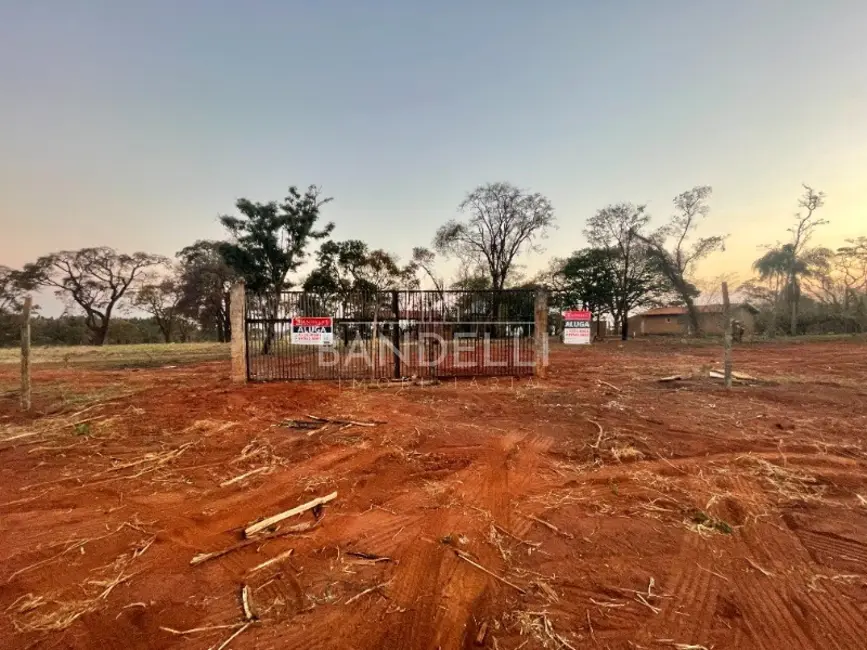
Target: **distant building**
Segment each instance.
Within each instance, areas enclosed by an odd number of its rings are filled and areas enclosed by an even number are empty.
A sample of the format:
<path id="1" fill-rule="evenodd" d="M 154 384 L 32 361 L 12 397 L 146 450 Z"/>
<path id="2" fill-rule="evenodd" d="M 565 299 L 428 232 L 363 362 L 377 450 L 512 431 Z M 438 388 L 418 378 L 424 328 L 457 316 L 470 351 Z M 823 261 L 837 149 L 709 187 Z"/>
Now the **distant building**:
<path id="1" fill-rule="evenodd" d="M 636 336 L 649 335 L 682 335 L 691 334 L 691 327 L 686 307 L 680 306 L 671 306 L 651 309 L 645 312 L 629 318 L 629 325 L 630 333 Z M 723 305 L 719 304 L 697 305 L 701 327 L 703 334 L 720 335 L 724 332 Z M 754 306 L 744 303 L 731 306 L 731 317 L 740 322 L 747 334 L 752 333 L 755 329 L 755 317 L 758 311 Z"/>

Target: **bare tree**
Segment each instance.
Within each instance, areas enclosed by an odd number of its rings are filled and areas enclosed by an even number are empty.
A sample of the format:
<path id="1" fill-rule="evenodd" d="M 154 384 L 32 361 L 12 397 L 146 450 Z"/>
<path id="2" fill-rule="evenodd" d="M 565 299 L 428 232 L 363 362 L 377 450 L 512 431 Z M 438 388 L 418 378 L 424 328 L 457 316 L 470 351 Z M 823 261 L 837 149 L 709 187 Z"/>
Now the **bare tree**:
<path id="1" fill-rule="evenodd" d="M 637 237 L 646 244 L 651 255 L 655 258 L 660 270 L 670 283 L 673 290 L 686 306 L 692 332 L 697 335 L 701 333 L 701 323 L 694 299 L 698 296 L 699 292 L 695 285 L 690 281 L 697 263 L 713 252 L 724 248 L 725 236 L 716 236 L 704 237 L 691 241 L 692 235 L 700 222 L 709 212 L 708 200 L 712 192 L 711 186 L 697 186 L 678 195 L 673 201 L 676 210 L 667 223 L 649 236 L 645 236 L 638 232 Z"/>
<path id="2" fill-rule="evenodd" d="M 846 240 L 847 245 L 840 248 L 835 252 L 823 248 L 811 249 L 816 257 L 822 255 L 824 263 L 816 266 L 816 271 L 810 275 L 804 276 L 803 284 L 810 296 L 841 319 L 852 322 L 858 321 L 867 301 L 867 237 Z M 858 322 L 859 328 L 864 324 Z"/>
<path id="3" fill-rule="evenodd" d="M 555 218 L 552 205 L 546 197 L 538 193 L 529 193 L 508 183 L 494 183 L 478 187 L 468 195 L 458 208 L 467 218 L 462 221 L 452 219 L 437 231 L 434 241 L 434 248 L 444 255 L 457 257 L 466 265 L 483 267 L 489 275 L 492 289 L 501 290 L 511 278 L 510 274 L 514 272 L 516 258 L 524 251 L 540 251 L 539 241 L 554 225 Z"/>
<path id="4" fill-rule="evenodd" d="M 619 203 L 602 208 L 588 220 L 585 236 L 597 248 L 611 251 L 614 270 L 613 303 L 610 310 L 623 340 L 628 338 L 628 316 L 632 310 L 643 305 L 652 304 L 664 291 L 658 269 L 640 235 L 651 219 L 644 205 L 636 206 L 630 203 Z"/>
<path id="5" fill-rule="evenodd" d="M 83 309 L 85 316 L 85 323 L 91 334 L 91 342 L 95 345 L 104 345 L 113 311 L 135 281 L 146 269 L 165 262 L 165 258 L 140 252 L 130 255 L 119 253 L 110 247 L 97 247 L 70 251 L 62 251 L 41 257 L 36 262 L 26 265 L 22 273 L 22 282 L 25 287 L 43 287 L 55 289 L 56 296 Z"/>
<path id="6" fill-rule="evenodd" d="M 799 200 L 799 207 L 803 210 L 796 213 L 794 223 L 788 230 L 792 235 L 787 276 L 788 280 L 788 285 L 792 290 L 790 305 L 791 312 L 790 331 L 793 336 L 797 333 L 800 290 L 799 277 L 804 259 L 810 257 L 808 249 L 809 242 L 816 228 L 829 222 L 816 216 L 816 211 L 824 205 L 825 194 L 821 191 L 817 192 L 810 186 L 803 184 L 804 192 Z"/>
<path id="7" fill-rule="evenodd" d="M 412 253 L 412 260 L 418 270 L 419 268 L 430 280 L 441 297 L 443 296 L 445 282 L 442 276 L 437 274 L 434 267 L 436 256 L 434 252 L 424 247 L 414 247 Z"/>

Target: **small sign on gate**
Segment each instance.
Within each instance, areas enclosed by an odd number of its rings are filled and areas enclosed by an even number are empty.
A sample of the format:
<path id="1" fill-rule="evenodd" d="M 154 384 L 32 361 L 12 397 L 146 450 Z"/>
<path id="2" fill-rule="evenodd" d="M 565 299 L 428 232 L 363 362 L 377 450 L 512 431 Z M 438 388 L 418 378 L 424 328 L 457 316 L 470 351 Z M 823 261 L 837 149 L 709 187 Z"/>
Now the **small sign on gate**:
<path id="1" fill-rule="evenodd" d="M 293 317 L 291 321 L 291 343 L 297 345 L 308 345 L 329 346 L 333 344 L 333 317 Z"/>
<path id="2" fill-rule="evenodd" d="M 563 313 L 564 321 L 564 343 L 569 344 L 591 344 L 591 321 L 592 315 L 590 311 L 580 311 L 567 311 Z"/>

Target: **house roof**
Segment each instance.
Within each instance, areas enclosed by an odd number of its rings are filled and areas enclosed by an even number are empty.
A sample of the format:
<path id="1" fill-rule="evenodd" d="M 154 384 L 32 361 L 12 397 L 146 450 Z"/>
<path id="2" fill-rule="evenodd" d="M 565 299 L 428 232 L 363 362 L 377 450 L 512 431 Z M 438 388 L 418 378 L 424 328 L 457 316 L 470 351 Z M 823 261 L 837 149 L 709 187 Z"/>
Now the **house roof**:
<path id="1" fill-rule="evenodd" d="M 667 306 L 651 309 L 639 315 L 642 316 L 674 316 L 687 314 L 687 310 L 685 306 Z M 700 313 L 723 313 L 725 307 L 721 304 L 709 304 L 707 305 L 696 305 L 697 308 Z M 745 303 L 732 306 L 736 308 L 742 307 L 754 313 L 758 311 L 754 306 Z"/>

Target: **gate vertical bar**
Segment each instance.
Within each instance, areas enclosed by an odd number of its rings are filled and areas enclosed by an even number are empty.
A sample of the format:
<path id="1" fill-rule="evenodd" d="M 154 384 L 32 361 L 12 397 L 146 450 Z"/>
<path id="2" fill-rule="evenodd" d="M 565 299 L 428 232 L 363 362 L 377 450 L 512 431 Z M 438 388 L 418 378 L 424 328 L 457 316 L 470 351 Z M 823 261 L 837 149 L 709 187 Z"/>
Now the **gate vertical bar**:
<path id="1" fill-rule="evenodd" d="M 400 341 L 400 330 L 399 326 L 400 320 L 399 294 L 397 290 L 392 290 L 392 307 L 395 321 L 392 327 L 392 339 L 394 370 L 394 379 L 401 379 Z"/>
<path id="2" fill-rule="evenodd" d="M 245 383 L 248 378 L 248 367 L 246 337 L 246 323 L 245 313 L 246 309 L 245 286 L 243 281 L 239 281 L 232 286 L 230 296 L 231 350 L 231 381 L 238 383 Z"/>
<path id="3" fill-rule="evenodd" d="M 545 289 L 540 288 L 536 290 L 535 299 L 534 319 L 535 351 L 535 376 L 544 379 L 547 373 L 548 339 L 548 295 Z"/>
<path id="4" fill-rule="evenodd" d="M 21 316 L 20 330 L 21 344 L 20 375 L 21 373 L 20 396 L 20 404 L 21 410 L 28 412 L 31 408 L 31 343 L 31 319 L 32 297 L 28 294 L 24 300 Z"/>

